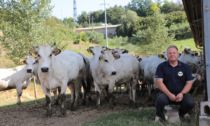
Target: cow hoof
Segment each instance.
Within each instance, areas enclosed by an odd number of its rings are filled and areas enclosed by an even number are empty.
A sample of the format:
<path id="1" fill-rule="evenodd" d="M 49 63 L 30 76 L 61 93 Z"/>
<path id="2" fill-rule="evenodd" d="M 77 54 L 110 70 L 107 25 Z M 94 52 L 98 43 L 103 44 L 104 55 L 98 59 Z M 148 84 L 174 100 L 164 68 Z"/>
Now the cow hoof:
<path id="1" fill-rule="evenodd" d="M 85 105 L 86 104 L 86 100 L 82 100 L 82 105 Z"/>
<path id="2" fill-rule="evenodd" d="M 97 110 L 101 110 L 101 109 L 100 105 L 97 105 Z"/>
<path id="3" fill-rule="evenodd" d="M 49 117 L 53 116 L 52 115 L 52 110 L 47 110 L 46 116 Z"/>
<path id="4" fill-rule="evenodd" d="M 59 105 L 59 101 L 57 99 L 54 103 L 54 105 Z"/>
<path id="5" fill-rule="evenodd" d="M 114 105 L 113 104 L 109 104 L 108 107 L 109 109 L 113 109 L 114 107 Z"/>
<path id="6" fill-rule="evenodd" d="M 61 109 L 61 113 L 59 117 L 65 117 L 66 115 L 66 109 Z"/>
<path id="7" fill-rule="evenodd" d="M 110 99 L 106 96 L 103 98 L 108 101 Z"/>

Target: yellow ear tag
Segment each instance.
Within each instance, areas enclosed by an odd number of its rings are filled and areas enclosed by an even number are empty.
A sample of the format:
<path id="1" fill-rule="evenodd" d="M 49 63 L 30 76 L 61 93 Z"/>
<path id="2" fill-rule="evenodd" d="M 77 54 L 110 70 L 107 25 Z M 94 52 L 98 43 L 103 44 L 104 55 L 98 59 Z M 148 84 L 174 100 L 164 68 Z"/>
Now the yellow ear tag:
<path id="1" fill-rule="evenodd" d="M 24 65 L 24 62 L 22 60 L 21 64 Z"/>
<path id="2" fill-rule="evenodd" d="M 102 58 L 100 58 L 100 62 L 102 62 Z"/>
<path id="3" fill-rule="evenodd" d="M 161 60 L 163 60 L 163 57 L 160 57 Z"/>
<path id="4" fill-rule="evenodd" d="M 88 51 L 89 54 L 92 54 L 91 51 Z"/>
<path id="5" fill-rule="evenodd" d="M 31 54 L 33 55 L 31 56 L 36 57 L 36 54 L 34 53 Z"/>

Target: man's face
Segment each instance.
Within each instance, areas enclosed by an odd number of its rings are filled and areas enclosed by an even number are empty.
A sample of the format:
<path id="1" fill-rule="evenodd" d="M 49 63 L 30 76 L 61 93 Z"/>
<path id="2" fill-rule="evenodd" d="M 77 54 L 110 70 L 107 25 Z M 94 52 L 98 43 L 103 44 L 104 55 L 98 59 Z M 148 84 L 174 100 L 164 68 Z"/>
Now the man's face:
<path id="1" fill-rule="evenodd" d="M 172 47 L 173 48 L 169 48 L 167 52 L 167 56 L 169 61 L 174 61 L 178 60 L 179 54 L 176 48 Z"/>

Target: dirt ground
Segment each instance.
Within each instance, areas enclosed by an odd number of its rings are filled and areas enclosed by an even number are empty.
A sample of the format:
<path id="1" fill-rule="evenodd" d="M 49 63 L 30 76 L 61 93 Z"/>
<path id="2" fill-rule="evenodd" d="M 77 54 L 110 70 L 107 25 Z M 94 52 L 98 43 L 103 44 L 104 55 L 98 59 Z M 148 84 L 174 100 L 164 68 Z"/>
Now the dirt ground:
<path id="1" fill-rule="evenodd" d="M 32 103 L 32 104 L 16 106 L 5 108 L 0 108 L 0 119 L 1 125 L 5 126 L 6 125 L 11 126 L 15 125 L 28 126 L 46 125 L 57 126 L 80 126 L 86 122 L 92 121 L 102 116 L 107 115 L 114 113 L 118 113 L 123 111 L 134 110 L 138 111 L 145 108 L 150 107 L 154 107 L 154 98 L 153 100 L 149 100 L 146 96 L 146 94 L 141 94 L 137 93 L 136 98 L 136 105 L 137 106 L 133 107 L 129 104 L 129 98 L 128 94 L 124 93 L 116 93 L 114 94 L 115 98 L 115 104 L 114 108 L 110 109 L 108 106 L 108 101 L 103 98 L 103 95 L 101 98 L 101 109 L 96 109 L 96 98 L 94 93 L 93 97 L 92 95 L 93 101 L 88 101 L 85 105 L 81 105 L 74 111 L 67 110 L 67 116 L 65 117 L 59 117 L 60 113 L 60 106 L 58 105 L 54 105 L 52 106 L 52 110 L 53 112 L 52 117 L 46 117 L 46 112 L 47 110 L 45 105 L 45 101 L 41 102 Z M 199 113 L 199 103 L 203 99 L 203 95 L 199 95 L 194 99 L 196 100 L 198 104 L 195 106 L 198 106 L 194 109 Z M 68 94 L 66 101 L 66 106 L 70 105 L 70 97 Z"/>
<path id="2" fill-rule="evenodd" d="M 86 122 L 88 122 L 96 119 L 102 116 L 107 115 L 112 113 L 116 113 L 129 110 L 138 110 L 141 108 L 148 106 L 154 106 L 153 101 L 148 102 L 147 101 L 145 105 L 145 100 L 147 100 L 147 98 L 137 96 L 136 101 L 137 101 L 136 106 L 137 107 L 131 107 L 129 103 L 129 99 L 128 94 L 122 93 L 121 94 L 117 93 L 115 95 L 114 93 L 115 99 L 115 104 L 114 108 L 110 109 L 108 106 L 108 101 L 106 101 L 103 97 L 102 95 L 101 100 L 101 109 L 96 109 L 96 102 L 95 95 L 92 97 L 94 101 L 88 101 L 85 105 L 81 105 L 74 111 L 67 110 L 67 116 L 65 117 L 59 117 L 60 113 L 60 106 L 58 105 L 54 105 L 52 106 L 52 110 L 53 112 L 52 117 L 46 117 L 46 113 L 47 109 L 46 110 L 45 102 L 33 103 L 34 104 L 23 105 L 12 107 L 11 107 L 0 109 L 0 120 L 1 124 L 0 125 L 15 125 L 28 126 L 47 125 L 56 126 L 60 125 L 65 126 L 79 126 Z M 70 102 L 70 96 L 67 96 L 66 102 L 66 106 L 68 106 Z"/>

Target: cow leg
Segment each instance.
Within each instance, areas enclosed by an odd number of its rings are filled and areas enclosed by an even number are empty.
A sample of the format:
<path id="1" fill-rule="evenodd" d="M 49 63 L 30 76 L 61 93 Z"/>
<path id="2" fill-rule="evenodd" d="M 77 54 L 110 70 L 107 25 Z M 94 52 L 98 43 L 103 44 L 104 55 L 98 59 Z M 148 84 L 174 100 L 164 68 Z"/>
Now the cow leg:
<path id="1" fill-rule="evenodd" d="M 75 84 L 75 104 L 78 108 L 79 104 L 79 98 L 81 91 L 81 83 L 82 85 L 81 79 L 78 79 L 76 83 Z"/>
<path id="2" fill-rule="evenodd" d="M 71 92 L 71 101 L 70 110 L 73 111 L 73 107 L 75 100 L 75 86 L 73 82 L 72 84 L 71 84 L 68 86 Z"/>
<path id="3" fill-rule="evenodd" d="M 20 105 L 21 103 L 21 98 L 20 98 L 22 94 L 22 89 L 21 84 L 17 84 L 16 88 L 17 94 L 17 98 L 18 96 L 17 100 L 17 104 Z"/>
<path id="4" fill-rule="evenodd" d="M 55 103 L 53 104 L 58 105 L 59 101 L 58 99 L 57 90 L 55 90 L 53 91 L 54 97 L 54 99 Z"/>
<path id="5" fill-rule="evenodd" d="M 132 80 L 132 86 L 131 84 L 132 88 L 132 99 L 133 107 L 135 107 L 135 104 L 136 100 L 135 102 L 136 90 L 136 86 L 138 82 L 138 79 L 134 77 Z"/>
<path id="6" fill-rule="evenodd" d="M 48 107 L 46 115 L 47 117 L 51 117 L 52 113 L 51 103 L 51 99 L 50 90 L 46 89 L 41 83 L 41 87 L 46 97 L 46 106 Z"/>
<path id="7" fill-rule="evenodd" d="M 96 105 L 97 109 L 100 109 L 100 99 L 101 91 L 99 86 L 94 82 L 94 85 L 96 89 L 97 95 L 97 101 Z"/>
<path id="8" fill-rule="evenodd" d="M 61 117 L 67 116 L 66 115 L 66 111 L 64 103 L 65 104 L 66 95 L 64 94 L 60 94 L 60 99 L 59 97 L 61 104 L 61 111 L 60 109 L 61 113 Z"/>
<path id="9" fill-rule="evenodd" d="M 109 108 L 113 108 L 114 103 L 113 98 L 114 82 L 112 85 L 111 83 L 108 87 L 108 94 L 109 104 Z"/>

